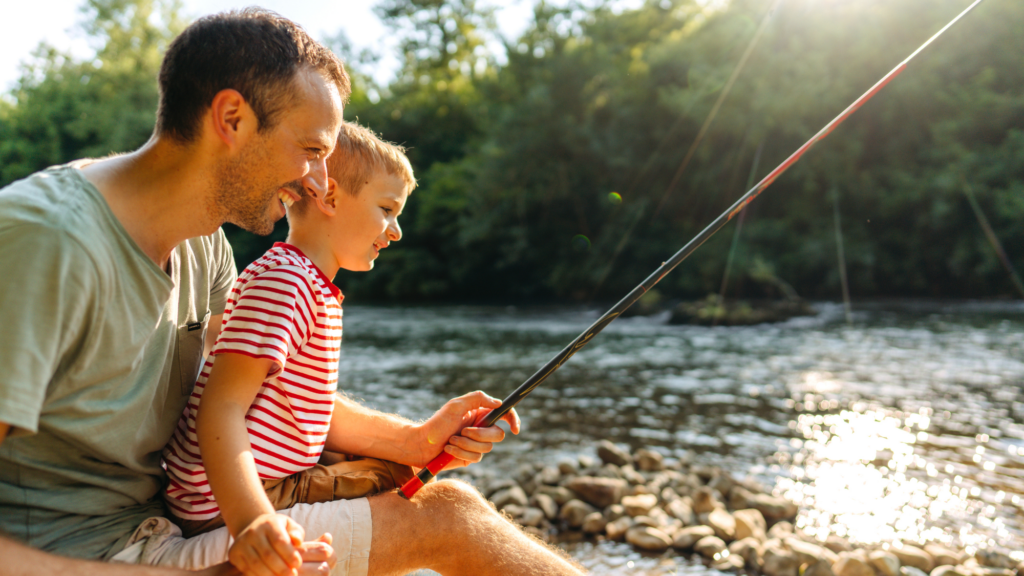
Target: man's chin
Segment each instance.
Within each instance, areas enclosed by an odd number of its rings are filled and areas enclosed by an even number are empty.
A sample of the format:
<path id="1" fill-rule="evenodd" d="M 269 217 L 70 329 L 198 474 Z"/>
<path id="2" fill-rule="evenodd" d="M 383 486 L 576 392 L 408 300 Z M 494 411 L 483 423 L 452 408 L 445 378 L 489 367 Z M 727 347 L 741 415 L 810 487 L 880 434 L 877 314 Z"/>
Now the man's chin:
<path id="1" fill-rule="evenodd" d="M 262 219 L 237 219 L 229 220 L 229 222 L 253 234 L 260 236 L 268 236 L 274 231 L 276 221 L 280 219 L 279 217 L 272 217 L 268 216 Z"/>

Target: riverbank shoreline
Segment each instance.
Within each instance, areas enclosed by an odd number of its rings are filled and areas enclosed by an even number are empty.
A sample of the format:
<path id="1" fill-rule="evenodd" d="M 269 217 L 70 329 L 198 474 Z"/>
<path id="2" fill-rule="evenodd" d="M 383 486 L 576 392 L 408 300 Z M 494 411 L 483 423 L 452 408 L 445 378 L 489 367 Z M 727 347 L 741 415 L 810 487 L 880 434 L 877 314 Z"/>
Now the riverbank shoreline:
<path id="1" fill-rule="evenodd" d="M 976 550 L 953 549 L 934 542 L 895 541 L 863 545 L 833 534 L 823 540 L 809 535 L 794 525 L 799 510 L 797 504 L 771 493 L 754 481 L 736 478 L 721 468 L 663 456 L 660 452 L 641 447 L 631 453 L 604 439 L 597 444 L 597 458 L 587 455 L 561 460 L 557 466 L 524 464 L 513 477 L 474 480 L 480 490 L 495 507 L 530 534 L 550 543 L 620 541 L 646 554 L 675 554 L 699 558 L 709 568 L 720 571 L 774 576 L 1024 576 L 1024 561 L 1013 558 L 1009 550 L 994 548 Z"/>

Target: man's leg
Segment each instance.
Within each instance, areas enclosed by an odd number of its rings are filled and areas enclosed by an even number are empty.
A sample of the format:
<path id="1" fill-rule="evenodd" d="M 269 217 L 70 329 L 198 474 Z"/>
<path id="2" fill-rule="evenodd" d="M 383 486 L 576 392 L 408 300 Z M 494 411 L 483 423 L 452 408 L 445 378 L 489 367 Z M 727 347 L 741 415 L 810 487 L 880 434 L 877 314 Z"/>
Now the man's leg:
<path id="1" fill-rule="evenodd" d="M 579 575 L 584 573 L 564 553 L 528 536 L 493 509 L 473 487 L 459 481 L 447 480 L 425 485 L 410 502 L 393 493 L 369 498 L 373 527 L 369 561 L 369 576 L 402 575 L 414 570 L 426 568 L 448 575 Z"/>

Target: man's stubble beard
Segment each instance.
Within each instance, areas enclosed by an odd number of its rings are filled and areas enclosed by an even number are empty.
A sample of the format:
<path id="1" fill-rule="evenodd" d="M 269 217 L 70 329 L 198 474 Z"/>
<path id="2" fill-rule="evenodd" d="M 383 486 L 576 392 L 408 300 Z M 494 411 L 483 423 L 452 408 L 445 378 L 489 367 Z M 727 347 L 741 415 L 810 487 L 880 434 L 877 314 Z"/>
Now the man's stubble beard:
<path id="1" fill-rule="evenodd" d="M 281 184 L 276 182 L 260 181 L 256 177 L 266 165 L 269 157 L 266 144 L 261 137 L 243 149 L 237 158 L 227 160 L 217 171 L 214 193 L 209 208 L 209 214 L 216 214 L 219 222 L 229 222 L 257 235 L 268 235 L 273 231 L 276 218 L 270 214 L 270 209 L 274 202 L 279 202 L 277 191 Z"/>

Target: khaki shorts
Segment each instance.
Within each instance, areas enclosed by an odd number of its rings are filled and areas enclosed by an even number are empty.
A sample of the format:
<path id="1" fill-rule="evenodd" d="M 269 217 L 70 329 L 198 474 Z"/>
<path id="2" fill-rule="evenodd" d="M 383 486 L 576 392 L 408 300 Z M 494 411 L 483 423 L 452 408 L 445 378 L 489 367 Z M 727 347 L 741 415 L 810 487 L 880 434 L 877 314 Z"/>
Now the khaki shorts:
<path id="1" fill-rule="evenodd" d="M 284 478 L 263 481 L 263 486 L 275 510 L 287 510 L 298 504 L 312 504 L 361 498 L 393 490 L 400 487 L 414 476 L 412 467 L 374 458 L 359 458 L 324 451 L 319 463 L 311 468 Z M 170 515 L 171 519 L 181 528 L 184 537 L 189 538 L 226 526 L 220 514 L 211 520 L 185 520 Z"/>

